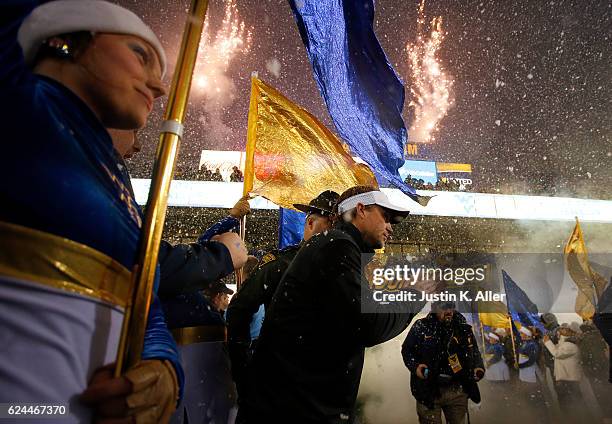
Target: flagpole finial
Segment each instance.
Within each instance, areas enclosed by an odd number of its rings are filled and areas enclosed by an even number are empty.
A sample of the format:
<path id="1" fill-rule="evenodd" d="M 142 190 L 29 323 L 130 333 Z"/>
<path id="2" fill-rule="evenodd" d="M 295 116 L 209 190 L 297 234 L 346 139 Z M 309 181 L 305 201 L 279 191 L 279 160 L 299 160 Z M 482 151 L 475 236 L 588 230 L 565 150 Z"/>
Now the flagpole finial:
<path id="1" fill-rule="evenodd" d="M 251 77 L 254 78 L 258 78 L 258 71 L 252 71 L 251 73 Z"/>

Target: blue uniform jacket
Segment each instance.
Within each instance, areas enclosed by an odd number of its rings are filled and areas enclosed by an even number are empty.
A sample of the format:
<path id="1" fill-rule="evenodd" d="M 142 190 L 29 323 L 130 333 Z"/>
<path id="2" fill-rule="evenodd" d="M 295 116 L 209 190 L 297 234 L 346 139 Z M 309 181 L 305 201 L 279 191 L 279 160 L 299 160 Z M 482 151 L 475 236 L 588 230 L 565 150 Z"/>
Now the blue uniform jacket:
<path id="1" fill-rule="evenodd" d="M 487 366 L 490 366 L 498 362 L 503 359 L 504 348 L 501 344 L 497 343 L 498 344 L 492 344 L 487 346 L 486 348 L 486 352 L 484 352 L 488 355 L 492 355 L 491 360 L 490 358 L 487 362 Z"/>
<path id="2" fill-rule="evenodd" d="M 519 348 L 519 353 L 528 357 L 527 361 L 523 363 L 519 363 L 519 368 L 526 368 L 536 363 L 538 358 L 539 352 L 539 348 L 537 343 L 533 340 L 528 340 L 523 342 Z"/>
<path id="3" fill-rule="evenodd" d="M 226 246 L 219 242 L 209 240 L 215 235 L 229 231 L 238 225 L 239 221 L 233 217 L 228 216 L 211 227 L 202 234 L 196 243 L 172 245 L 162 240 L 160 247 L 159 260 L 161 271 L 160 287 L 158 293 L 164 302 L 178 295 L 195 292 L 229 274 L 234 270 L 231 256 Z"/>
<path id="4" fill-rule="evenodd" d="M 162 275 L 166 274 L 165 284 L 174 288 L 185 285 L 187 281 L 181 280 L 181 276 L 192 281 L 189 286 L 203 289 L 207 283 L 211 283 L 229 274 L 234 270 L 229 253 L 224 245 L 209 240 L 214 236 L 234 229 L 240 222 L 235 218 L 228 216 L 207 229 L 199 238 L 197 243 L 193 244 L 190 248 L 201 253 L 194 256 L 194 261 L 200 261 L 212 262 L 205 259 L 206 253 L 199 250 L 198 246 L 220 245 L 226 252 L 225 267 L 214 266 L 210 268 L 195 266 L 183 266 L 181 272 L 173 273 L 166 271 L 167 261 L 162 262 Z M 163 306 L 170 329 L 206 325 L 224 325 L 225 321 L 222 315 L 213 308 L 211 304 L 200 291 L 196 290 L 192 290 L 176 296 L 163 297 Z M 196 259 L 201 256 L 201 259 Z"/>
<path id="5" fill-rule="evenodd" d="M 27 0 L 5 0 L 0 3 L 0 115 L 2 130 L 2 153 L 0 157 L 0 220 L 32 228 L 70 239 L 95 249 L 113 258 L 131 271 L 135 263 L 143 215 L 131 193 L 130 181 L 121 170 L 110 136 L 102 124 L 84 102 L 67 88 L 54 80 L 33 74 L 25 64 L 22 51 L 17 41 L 17 31 L 23 19 L 38 5 L 45 2 Z M 183 371 L 179 361 L 177 347 L 166 326 L 160 303 L 155 295 L 150 310 L 142 359 L 167 359 L 173 364 L 179 381 L 181 395 L 184 379 Z"/>

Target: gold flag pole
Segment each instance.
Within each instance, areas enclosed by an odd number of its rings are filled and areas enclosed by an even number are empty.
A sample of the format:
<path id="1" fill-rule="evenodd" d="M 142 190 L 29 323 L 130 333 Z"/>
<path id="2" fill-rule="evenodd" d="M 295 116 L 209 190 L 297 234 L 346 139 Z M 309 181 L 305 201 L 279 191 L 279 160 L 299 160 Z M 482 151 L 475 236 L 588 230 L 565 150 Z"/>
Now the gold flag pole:
<path id="1" fill-rule="evenodd" d="M 483 357 L 485 352 L 486 354 L 486 345 L 485 341 L 484 330 L 483 325 L 481 320 L 480 322 L 480 318 L 479 316 L 480 331 L 482 340 L 483 352 Z M 487 368 L 486 363 L 486 361 L 484 361 L 485 369 Z"/>
<path id="2" fill-rule="evenodd" d="M 243 186 L 243 196 L 248 196 L 253 187 L 254 175 L 254 146 L 256 138 L 257 109 L 256 92 L 257 88 L 253 81 L 258 77 L 258 73 L 255 70 L 251 75 L 252 84 L 251 85 L 251 94 L 248 117 L 247 139 L 245 161 L 245 168 Z M 240 237 L 244 242 L 246 235 L 246 215 L 240 219 Z M 236 275 L 237 289 L 239 289 L 242 282 L 242 269 Z"/>
<path id="3" fill-rule="evenodd" d="M 512 318 L 509 314 L 508 318 L 510 327 L 510 331 L 512 346 L 514 355 L 514 365 L 515 369 L 518 369 L 518 363 L 517 352 L 516 348 L 514 335 L 512 322 Z"/>
<path id="4" fill-rule="evenodd" d="M 187 105 L 193 72 L 208 4 L 208 0 L 192 0 L 184 31 L 162 126 L 149 193 L 139 249 L 138 260 L 132 274 L 132 292 L 131 301 L 126 308 L 117 357 L 115 375 L 120 376 L 122 372 L 138 363 L 141 357 L 157 265 L 157 261 L 165 218 L 169 191 L 183 130 L 183 123 Z"/>

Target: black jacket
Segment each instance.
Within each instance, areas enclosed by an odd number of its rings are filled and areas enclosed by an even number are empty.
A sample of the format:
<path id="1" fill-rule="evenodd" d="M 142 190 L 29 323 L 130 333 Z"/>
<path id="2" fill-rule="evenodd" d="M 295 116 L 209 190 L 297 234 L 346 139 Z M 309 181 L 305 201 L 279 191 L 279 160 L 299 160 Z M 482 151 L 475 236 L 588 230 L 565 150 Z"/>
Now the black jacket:
<path id="1" fill-rule="evenodd" d="M 484 368 L 482 359 L 475 340 L 471 326 L 467 324 L 464 317 L 460 313 L 455 313 L 448 329 L 439 321 L 434 313 L 430 313 L 427 317 L 417 320 L 410 330 L 402 346 L 402 354 L 405 365 L 411 371 L 411 391 L 416 400 L 424 404 L 429 408 L 433 408 L 435 398 L 440 396 L 438 377 L 442 373 L 440 367 L 448 363 L 448 357 L 456 353 L 463 369 L 454 376 L 474 403 L 480 403 L 480 392 L 473 376 L 475 368 Z M 421 379 L 416 376 L 416 370 L 419 364 L 426 364 L 429 370 L 428 379 Z"/>
<path id="2" fill-rule="evenodd" d="M 593 319 L 594 324 L 599 330 L 602 336 L 608 345 L 610 350 L 612 350 L 612 313 L 596 313 Z M 612 354 L 609 354 L 609 382 L 612 383 Z M 610 288 L 606 291 L 610 292 Z"/>
<path id="3" fill-rule="evenodd" d="M 251 343 L 250 326 L 253 316 L 263 304 L 267 310 L 282 277 L 297 253 L 300 246 L 296 245 L 281 250 L 268 253 L 262 258 L 262 263 L 256 271 L 244 281 L 237 293 L 233 296 L 227 312 L 228 349 L 232 367 L 232 375 L 237 387 L 240 403 L 243 395 L 243 386 L 246 375 L 247 365 L 250 360 Z"/>
<path id="4" fill-rule="evenodd" d="M 365 348 L 384 342 L 400 334 L 414 317 L 414 313 L 361 314 L 361 286 L 367 282 L 362 281 L 361 254 L 373 252 L 364 243 L 358 229 L 351 224 L 341 223 L 333 230 L 314 236 L 299 251 L 283 277 L 267 313 L 249 371 L 247 395 L 238 422 L 255 423 L 351 423 L 363 365 Z"/>
<path id="5" fill-rule="evenodd" d="M 243 283 L 237 293 L 233 296 L 228 308 L 227 318 L 228 322 L 228 340 L 231 342 L 246 343 L 250 342 L 250 324 L 253 316 L 263 304 L 267 310 L 282 277 L 299 249 L 299 245 L 294 245 L 281 250 L 268 253 L 263 257 L 261 265 Z"/>

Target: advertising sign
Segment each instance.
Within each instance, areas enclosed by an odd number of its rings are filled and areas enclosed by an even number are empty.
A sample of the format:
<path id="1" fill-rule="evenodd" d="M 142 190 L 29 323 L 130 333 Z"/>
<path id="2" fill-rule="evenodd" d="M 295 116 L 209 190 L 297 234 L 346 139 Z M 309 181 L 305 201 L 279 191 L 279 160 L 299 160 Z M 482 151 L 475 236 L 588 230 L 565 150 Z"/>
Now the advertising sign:
<path id="1" fill-rule="evenodd" d="M 436 162 L 424 161 L 406 160 L 403 166 L 398 170 L 401 178 L 405 180 L 410 174 L 410 177 L 418 180 L 421 179 L 426 183 L 437 184 L 437 178 Z"/>
<path id="2" fill-rule="evenodd" d="M 473 176 L 471 164 L 453 163 L 438 163 L 436 165 L 437 172 L 442 181 L 446 181 L 450 180 L 459 184 L 462 190 L 473 184 Z"/>

